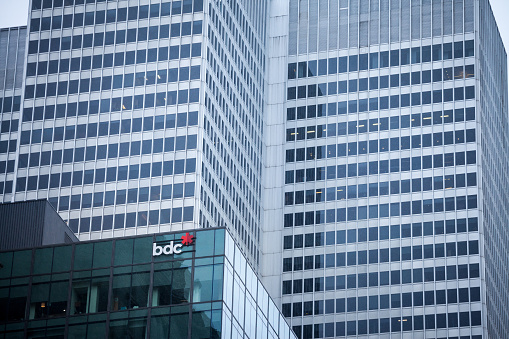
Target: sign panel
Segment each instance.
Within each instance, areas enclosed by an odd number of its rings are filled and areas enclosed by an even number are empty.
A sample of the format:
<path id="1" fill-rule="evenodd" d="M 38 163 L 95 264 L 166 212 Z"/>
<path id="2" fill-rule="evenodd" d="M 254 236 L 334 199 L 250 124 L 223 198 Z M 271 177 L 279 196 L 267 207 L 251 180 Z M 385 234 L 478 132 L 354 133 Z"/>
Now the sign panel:
<path id="1" fill-rule="evenodd" d="M 157 245 L 157 243 L 153 243 L 153 256 L 167 255 L 174 254 L 178 254 L 182 253 L 182 246 L 189 246 L 193 245 L 195 236 L 185 233 L 187 234 L 181 237 L 182 243 L 176 243 L 175 241 L 171 241 L 167 244 L 163 245 Z"/>

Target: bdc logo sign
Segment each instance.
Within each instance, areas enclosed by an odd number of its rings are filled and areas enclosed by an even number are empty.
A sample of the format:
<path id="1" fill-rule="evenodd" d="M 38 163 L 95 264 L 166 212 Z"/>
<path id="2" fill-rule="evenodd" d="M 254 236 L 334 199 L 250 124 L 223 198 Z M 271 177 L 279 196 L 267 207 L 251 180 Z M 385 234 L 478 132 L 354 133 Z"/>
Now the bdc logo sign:
<path id="1" fill-rule="evenodd" d="M 189 234 L 190 233 L 185 233 L 187 234 L 181 237 L 182 241 L 181 243 L 175 243 L 174 241 L 170 241 L 170 243 L 166 245 L 162 246 L 157 245 L 157 243 L 153 243 L 153 256 L 159 256 L 163 254 L 166 255 L 174 254 L 178 254 L 182 253 L 182 247 L 185 246 L 189 246 L 193 244 L 194 242 L 194 236 Z"/>

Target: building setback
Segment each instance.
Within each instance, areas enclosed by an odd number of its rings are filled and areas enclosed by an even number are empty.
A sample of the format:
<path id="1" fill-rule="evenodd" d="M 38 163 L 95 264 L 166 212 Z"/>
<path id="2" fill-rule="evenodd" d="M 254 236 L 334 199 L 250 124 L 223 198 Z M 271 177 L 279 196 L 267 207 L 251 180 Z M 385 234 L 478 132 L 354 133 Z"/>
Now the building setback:
<path id="1" fill-rule="evenodd" d="M 281 302 L 283 312 L 290 320 L 296 334 L 302 338 L 347 337 L 499 338 L 507 336 L 509 328 L 509 255 L 508 153 L 507 58 L 488 0 L 443 1 L 331 0 L 318 1 L 287 0 L 271 2 L 268 31 L 268 106 L 265 130 L 266 150 L 265 194 L 263 275 L 270 294 Z"/>
<path id="2" fill-rule="evenodd" d="M 296 338 L 290 328 L 228 231 L 224 227 L 183 233 L 163 233 L 156 235 L 127 237 L 113 240 L 90 241 L 62 246 L 50 246 L 0 253 L 0 336 L 11 338 L 99 338 L 237 338 L 246 335 L 251 338 Z"/>
<path id="3" fill-rule="evenodd" d="M 2 251 L 68 243 L 77 242 L 78 240 L 74 233 L 69 228 L 50 204 L 45 199 L 35 201 L 0 204 L 0 250 Z"/>

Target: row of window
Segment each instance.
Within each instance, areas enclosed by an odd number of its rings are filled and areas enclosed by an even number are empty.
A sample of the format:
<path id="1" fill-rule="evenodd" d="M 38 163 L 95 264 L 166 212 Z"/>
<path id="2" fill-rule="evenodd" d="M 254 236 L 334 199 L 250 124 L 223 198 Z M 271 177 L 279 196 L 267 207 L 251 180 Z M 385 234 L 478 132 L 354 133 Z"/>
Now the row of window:
<path id="1" fill-rule="evenodd" d="M 90 217 L 83 217 L 80 219 L 69 219 L 69 226 L 74 233 L 84 233 L 92 231 L 96 231 L 129 228 L 147 226 L 155 226 L 164 224 L 184 222 L 189 222 L 193 221 L 193 216 L 194 206 L 187 207 L 177 207 L 170 209 L 162 209 L 139 212 L 131 212 L 119 214 Z"/>
<path id="2" fill-rule="evenodd" d="M 75 13 L 74 27 L 79 27 L 83 26 L 83 14 L 85 17 L 85 25 L 97 25 L 106 23 L 121 22 L 128 20 L 138 20 L 174 15 L 184 14 L 203 11 L 203 0 L 173 0 L 175 1 L 147 5 L 118 8 L 118 9 L 101 10 L 93 12 Z M 32 10 L 57 8 L 65 6 L 75 6 L 92 3 L 106 2 L 106 0 L 34 0 L 32 3 Z M 72 15 L 64 15 L 63 20 L 61 16 L 53 16 L 53 24 L 50 29 L 59 29 L 63 23 L 63 28 L 68 28 L 73 27 Z M 47 21 L 51 21 L 51 17 L 42 17 L 43 25 L 40 30 L 48 30 L 50 25 Z M 31 24 L 31 32 L 36 31 L 40 28 L 33 29 L 38 26 L 39 20 L 32 19 Z"/>
<path id="3" fill-rule="evenodd" d="M 364 120 L 326 124 L 306 126 L 286 129 L 286 141 L 297 141 L 309 139 L 351 135 L 370 133 L 373 131 L 368 131 L 368 127 L 376 131 L 380 125 L 379 119 L 370 119 L 368 124 L 368 119 Z M 453 136 L 453 131 L 444 132 L 444 133 L 439 132 L 433 133 L 433 139 L 431 143 L 434 146 L 439 146 L 443 144 L 453 144 L 454 142 L 463 143 L 465 131 L 455 131 L 456 136 Z M 416 148 L 422 147 L 420 144 L 421 135 L 414 135 L 412 138 L 412 147 L 414 139 L 418 139 Z M 431 140 L 431 134 L 422 134 L 422 140 Z M 475 136 L 475 129 L 469 129 L 467 132 L 467 137 L 473 133 Z M 386 123 L 388 123 L 389 118 L 381 118 Z M 399 123 L 399 117 L 396 117 L 395 121 Z M 391 141 L 397 139 L 392 137 Z"/>
<path id="4" fill-rule="evenodd" d="M 423 148 L 430 147 L 476 142 L 475 128 L 457 131 L 441 132 L 389 138 L 383 138 L 372 140 L 317 146 L 313 147 L 290 149 L 286 149 L 286 163 L 290 163 L 304 161 L 350 156 L 362 155 Z M 435 159 L 435 167 L 443 167 L 442 154 L 434 155 Z"/>
<path id="5" fill-rule="evenodd" d="M 285 214 L 284 219 L 284 227 L 302 226 L 315 225 L 327 223 L 341 222 L 381 218 L 394 217 L 451 211 L 477 208 L 477 195 L 471 195 L 467 196 L 459 196 L 453 197 L 418 200 L 365 206 L 359 206 L 343 208 L 291 213 Z"/>
<path id="6" fill-rule="evenodd" d="M 85 138 L 94 138 L 103 136 L 135 133 L 159 130 L 165 130 L 188 126 L 196 126 L 198 123 L 198 114 L 195 110 L 195 112 L 151 116 L 142 118 L 124 119 L 84 124 L 61 126 L 52 128 L 36 129 L 21 132 L 20 144 L 22 145 L 56 141 L 71 140 Z M 32 110 L 28 110 L 27 114 L 26 121 L 32 120 Z M 57 118 L 60 114 L 65 114 L 65 111 L 60 112 L 57 109 Z M 42 117 L 43 111 L 33 113 Z M 60 109 L 66 109 L 64 103 Z M 35 110 L 41 109 L 44 107 L 36 107 Z"/>
<path id="7" fill-rule="evenodd" d="M 194 173 L 196 169 L 196 159 L 190 158 L 181 160 L 158 162 L 152 162 L 127 166 L 122 166 L 105 168 L 91 169 L 90 170 L 47 174 L 42 174 L 38 176 L 18 177 L 16 183 L 16 192 L 20 192 L 53 188 L 88 185 L 109 182 L 116 182 L 126 180 L 133 180 L 154 177 Z"/>
<path id="8" fill-rule="evenodd" d="M 339 337 L 371 334 L 396 332 L 415 331 L 442 329 L 450 329 L 460 327 L 481 326 L 481 311 L 466 312 L 458 312 L 422 315 L 407 316 L 387 318 L 352 321 L 309 325 L 299 325 L 291 327 L 298 338 L 308 339 L 315 338 L 320 338 Z M 459 337 L 459 339 L 482 339 L 482 335 L 469 335 Z M 449 339 L 458 339 L 458 337 L 448 336 Z M 437 338 L 440 339 L 446 339 L 448 338 Z"/>
<path id="9" fill-rule="evenodd" d="M 459 219 L 440 220 L 421 223 L 406 224 L 374 227 L 345 230 L 299 234 L 292 236 L 284 236 L 283 249 L 291 249 L 308 248 L 317 246 L 350 244 L 360 242 L 375 241 L 416 237 L 450 234 L 467 232 L 467 224 L 468 226 L 468 232 L 474 232 L 478 230 L 478 220 L 476 217 L 467 219 L 463 218 Z"/>
<path id="10" fill-rule="evenodd" d="M 320 181 L 321 180 L 361 176 L 403 172 L 413 170 L 429 169 L 434 167 L 432 165 L 433 159 L 431 155 L 421 157 L 419 156 L 377 161 L 353 163 L 352 164 L 302 169 L 292 170 L 285 171 L 285 184 Z M 446 166 L 455 166 L 465 165 L 465 152 L 459 152 L 455 153 L 448 153 L 444 154 Z M 476 164 L 476 151 L 466 151 L 466 164 Z M 437 169 L 440 162 L 439 158 L 435 163 Z M 434 156 L 440 157 L 439 154 Z"/>
<path id="11" fill-rule="evenodd" d="M 453 120 L 453 110 L 438 111 L 434 112 L 432 117 L 432 112 L 408 114 L 396 116 L 357 120 L 314 126 L 307 126 L 307 134 L 306 127 L 300 127 L 287 129 L 287 141 L 308 139 L 317 137 L 354 135 L 363 133 L 367 133 L 381 131 L 396 130 L 406 128 L 436 125 L 475 120 L 475 108 L 469 108 L 465 109 L 456 109 Z M 316 108 L 316 106 L 308 106 L 308 108 Z"/>
<path id="12" fill-rule="evenodd" d="M 374 90 L 392 88 L 396 88 L 402 86 L 416 85 L 467 78 L 474 78 L 474 65 L 467 65 L 447 68 L 422 71 L 417 71 L 410 73 L 405 73 L 374 77 L 330 82 L 328 83 L 311 84 L 307 85 L 307 98 L 317 97 L 331 95 L 360 92 L 370 90 Z M 299 91 L 298 98 L 303 98 L 304 92 L 300 92 L 306 86 L 298 86 Z"/>
<path id="13" fill-rule="evenodd" d="M 461 87 L 435 90 L 431 91 L 410 93 L 406 94 L 376 97 L 372 98 L 346 101 L 337 102 L 337 114 L 349 114 L 380 110 L 393 109 L 414 106 L 456 101 L 475 98 L 475 86 Z M 288 100 L 293 100 L 297 98 L 296 87 L 289 88 L 288 95 Z M 299 98 L 306 98 L 306 86 L 299 86 Z"/>
<path id="14" fill-rule="evenodd" d="M 440 281 L 455 281 L 459 279 L 468 279 L 479 278 L 479 264 L 467 264 L 447 266 L 442 266 L 410 269 L 364 273 L 323 277 L 300 279 L 283 281 L 283 288 L 287 291 L 291 290 L 289 286 L 293 286 L 297 291 L 292 293 L 300 293 L 321 292 L 325 290 L 339 290 L 363 288 L 394 285 L 418 283 Z"/>
<path id="15" fill-rule="evenodd" d="M 200 65 L 188 67 L 174 68 L 167 70 L 166 69 L 155 71 L 132 73 L 127 73 L 123 75 L 106 76 L 90 78 L 84 78 L 69 81 L 69 88 L 74 88 L 78 86 L 80 94 L 85 93 L 101 91 L 107 91 L 124 88 L 130 88 L 140 86 L 170 83 L 181 81 L 195 80 L 200 78 Z M 53 83 L 48 83 L 47 86 L 55 86 L 60 89 L 60 81 Z M 45 63 L 40 61 L 39 65 Z M 62 86 L 67 86 L 67 80 L 66 83 Z"/>
<path id="16" fill-rule="evenodd" d="M 461 242 L 439 243 L 435 244 L 407 246 L 403 247 L 387 248 L 369 250 L 345 252 L 339 252 L 327 254 L 283 258 L 283 272 L 319 269 L 350 266 L 373 264 L 404 261 L 450 257 L 479 254 L 478 241 L 463 241 Z"/>
<path id="17" fill-rule="evenodd" d="M 32 54 L 73 50 L 76 49 L 117 45 L 121 44 L 141 42 L 153 40 L 174 38 L 202 34 L 202 20 L 193 21 L 146 27 L 133 28 L 124 30 L 100 32 L 81 35 L 59 37 L 55 37 L 50 39 L 41 39 L 29 41 L 28 50 L 28 55 Z"/>
<path id="18" fill-rule="evenodd" d="M 63 211 L 107 206 L 120 205 L 142 202 L 166 200 L 171 199 L 180 199 L 194 196 L 195 182 L 183 183 L 178 184 L 147 187 L 133 188 L 126 190 L 125 189 L 114 191 L 98 192 L 68 196 L 61 196 L 58 200 L 58 211 Z M 54 203 L 56 204 L 57 198 L 55 199 Z"/>
<path id="19" fill-rule="evenodd" d="M 431 98 L 433 93 L 433 103 L 437 103 L 453 101 L 453 95 L 458 100 L 471 99 L 475 98 L 475 86 L 470 86 L 468 87 L 449 88 L 443 90 L 444 97 L 442 98 L 442 90 L 438 90 L 408 94 L 386 96 L 378 98 L 374 98 L 345 101 L 341 101 L 337 103 L 328 104 L 327 114 L 330 115 L 353 113 L 358 113 L 393 108 L 407 107 L 411 106 L 431 104 Z M 321 107 L 324 108 L 326 104 L 322 104 Z M 410 105 L 410 98 L 412 99 L 412 103 Z M 325 115 L 325 111 L 323 110 L 323 115 Z M 422 102 L 421 99 L 421 93 L 422 95 Z M 389 104 L 389 98 L 390 100 L 390 107 Z"/>
<path id="20" fill-rule="evenodd" d="M 419 178 L 403 180 L 387 181 L 366 184 L 321 188 L 306 190 L 301 190 L 293 192 L 285 192 L 285 206 L 340 200 L 384 196 L 391 194 L 401 194 L 446 189 L 469 187 L 476 186 L 477 182 L 476 177 L 476 173 L 468 173 L 467 175 L 463 174 Z"/>
<path id="21" fill-rule="evenodd" d="M 369 53 L 324 59 L 305 61 L 288 64 L 288 79 L 304 78 L 317 76 L 360 71 L 370 70 L 381 68 L 402 66 L 406 65 L 461 58 L 474 56 L 474 40 L 469 40 L 464 42 L 460 41 L 452 43 L 439 44 L 387 51 Z"/>
<path id="22" fill-rule="evenodd" d="M 459 122 L 475 120 L 475 107 L 469 107 L 465 109 L 459 108 L 454 110 L 435 111 L 432 116 L 431 112 L 407 114 L 402 114 L 397 116 L 387 117 L 382 117 L 378 119 L 369 119 L 369 131 L 382 131 L 392 129 L 396 129 L 413 127 L 428 126 L 439 124 L 446 124 L 454 122 Z M 305 106 L 291 107 L 287 108 L 287 121 L 306 119 L 313 119 L 317 117 L 333 116 L 337 114 L 337 103 L 322 104 Z"/>
<path id="23" fill-rule="evenodd" d="M 109 98 L 105 98 L 100 100 L 89 100 L 88 114 L 106 113 L 137 109 L 160 107 L 181 104 L 194 103 L 199 102 L 199 88 L 193 88 L 189 89 L 181 89 L 173 91 L 143 94 L 131 96 Z M 46 93 L 46 84 L 40 84 L 36 85 L 26 85 L 25 98 L 33 98 L 35 93 L 35 98 L 43 98 L 56 95 L 56 86 L 52 87 L 48 84 L 47 89 L 48 93 Z M 58 88 L 58 95 L 69 95 L 77 93 L 78 87 L 69 87 L 69 92 L 67 86 L 67 81 L 59 83 L 65 85 Z M 68 83 L 72 86 L 72 81 Z M 78 103 L 72 103 L 75 105 Z"/>
<path id="24" fill-rule="evenodd" d="M 80 116 L 84 116 L 90 114 L 98 114 L 101 105 L 107 106 L 109 102 L 101 100 L 86 100 L 88 101 L 71 102 L 54 105 L 39 106 L 33 107 L 25 107 L 23 110 L 23 122 L 34 121 L 47 120 Z M 110 109 L 121 110 L 117 108 L 121 102 L 121 98 L 113 98 Z M 197 112 L 189 112 L 189 122 L 197 120 Z M 167 128 L 173 128 L 171 114 L 166 118 Z M 185 113 L 179 113 L 178 116 L 177 127 L 181 127 L 182 120 Z M 125 110 L 128 106 L 132 108 L 132 98 L 128 97 L 127 96 Z M 160 126 L 162 117 L 156 116 L 154 122 Z M 123 119 L 122 126 L 129 123 Z M 133 122 L 136 121 L 136 124 L 141 123 L 137 120 L 133 118 Z M 124 111 L 124 106 L 120 108 Z M 16 122 L 16 129 L 17 127 L 17 119 Z"/>
<path id="25" fill-rule="evenodd" d="M 408 307 L 430 306 L 474 302 L 480 301 L 480 287 L 472 287 L 470 288 L 465 288 L 429 291 L 423 291 L 403 293 L 385 294 L 370 296 L 342 298 L 310 301 L 290 303 L 284 303 L 282 306 L 283 315 L 287 317 L 296 317 L 340 313 L 374 310 L 396 309 Z"/>
<path id="26" fill-rule="evenodd" d="M 53 7 L 58 8 L 64 6 L 70 6 L 88 4 L 100 3 L 111 2 L 115 0 L 36 0 L 32 2 L 32 10 L 45 9 L 50 9 Z"/>
<path id="27" fill-rule="evenodd" d="M 21 96 L 16 96 L 12 97 L 0 97 L 0 113 L 5 113 L 18 112 L 20 109 L 21 100 Z"/>
<path id="28" fill-rule="evenodd" d="M 63 58 L 55 60 L 43 61 L 35 62 L 27 64 L 27 73 L 33 75 L 35 71 L 43 73 L 52 74 L 82 71 L 128 65 L 143 64 L 150 62 L 173 60 L 201 56 L 201 43 L 194 43 L 192 44 L 184 44 L 176 46 L 142 49 L 135 51 L 108 53 L 98 55 L 67 58 Z"/>
<path id="29" fill-rule="evenodd" d="M 37 167 L 50 165 L 57 165 L 76 162 L 109 159 L 120 157 L 135 156 L 168 152 L 190 150 L 196 149 L 197 145 L 197 135 L 185 135 L 183 136 L 162 138 L 119 143 L 110 143 L 106 145 L 79 147 L 68 149 L 28 153 L 19 155 L 18 168 Z"/>

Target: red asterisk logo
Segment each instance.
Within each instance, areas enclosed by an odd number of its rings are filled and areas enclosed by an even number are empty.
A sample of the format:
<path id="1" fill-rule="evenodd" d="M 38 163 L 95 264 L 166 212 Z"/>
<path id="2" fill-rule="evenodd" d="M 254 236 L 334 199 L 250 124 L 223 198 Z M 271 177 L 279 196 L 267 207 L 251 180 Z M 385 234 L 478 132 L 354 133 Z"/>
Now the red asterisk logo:
<path id="1" fill-rule="evenodd" d="M 195 237 L 194 236 L 189 234 L 190 233 L 186 233 L 186 235 L 181 237 L 182 241 L 182 244 L 186 246 L 192 245 Z"/>

